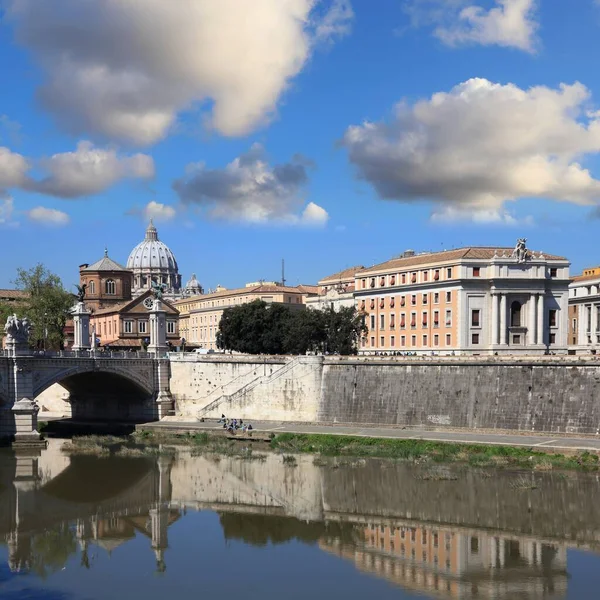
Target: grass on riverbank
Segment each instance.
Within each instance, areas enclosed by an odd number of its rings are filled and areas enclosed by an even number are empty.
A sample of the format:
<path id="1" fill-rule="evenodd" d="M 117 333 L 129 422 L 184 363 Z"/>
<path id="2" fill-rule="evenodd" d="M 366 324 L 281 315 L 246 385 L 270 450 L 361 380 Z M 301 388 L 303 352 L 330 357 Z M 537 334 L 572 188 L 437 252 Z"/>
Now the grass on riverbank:
<path id="1" fill-rule="evenodd" d="M 309 453 L 327 456 L 373 457 L 444 463 L 464 463 L 477 467 L 514 467 L 540 470 L 565 469 L 598 470 L 600 466 L 598 455 L 587 452 L 570 456 L 540 452 L 526 447 L 516 447 L 489 445 L 460 444 L 419 440 L 402 440 L 317 434 L 294 434 L 284 433 L 276 436 L 271 443 L 272 450 L 289 453 Z"/>

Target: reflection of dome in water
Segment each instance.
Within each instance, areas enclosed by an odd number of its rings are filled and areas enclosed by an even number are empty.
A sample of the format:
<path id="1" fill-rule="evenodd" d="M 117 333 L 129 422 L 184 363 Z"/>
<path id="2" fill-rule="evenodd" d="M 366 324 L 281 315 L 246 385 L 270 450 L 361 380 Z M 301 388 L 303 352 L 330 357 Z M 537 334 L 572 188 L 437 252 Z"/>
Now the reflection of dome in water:
<path id="1" fill-rule="evenodd" d="M 181 287 L 181 276 L 179 275 L 177 262 L 173 253 L 168 246 L 159 240 L 156 228 L 151 220 L 145 235 L 145 239 L 132 250 L 127 261 L 127 268 L 134 272 L 134 293 L 140 293 L 147 289 L 150 289 L 152 280 L 158 283 L 165 284 L 168 290 L 178 291 Z"/>

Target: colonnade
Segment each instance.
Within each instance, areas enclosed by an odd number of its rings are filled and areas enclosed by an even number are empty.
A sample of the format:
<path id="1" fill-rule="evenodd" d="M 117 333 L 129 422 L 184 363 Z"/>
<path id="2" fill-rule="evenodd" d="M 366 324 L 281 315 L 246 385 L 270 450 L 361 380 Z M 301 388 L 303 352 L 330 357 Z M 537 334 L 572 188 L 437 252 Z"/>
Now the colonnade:
<path id="1" fill-rule="evenodd" d="M 510 309 L 508 302 L 508 298 L 509 294 L 492 290 L 492 345 L 509 345 L 508 333 L 510 325 L 509 321 Z M 527 335 L 527 345 L 543 345 L 545 342 L 544 337 L 544 318 L 545 306 L 544 293 L 532 293 L 527 303 L 521 306 L 523 308 L 527 307 L 529 313 L 526 321 Z"/>

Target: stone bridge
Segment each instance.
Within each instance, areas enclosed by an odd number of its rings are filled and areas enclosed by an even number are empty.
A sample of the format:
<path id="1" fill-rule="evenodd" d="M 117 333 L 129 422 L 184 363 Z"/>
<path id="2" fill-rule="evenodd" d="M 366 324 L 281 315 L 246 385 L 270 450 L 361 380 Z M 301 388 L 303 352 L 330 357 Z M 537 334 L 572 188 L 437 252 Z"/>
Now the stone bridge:
<path id="1" fill-rule="evenodd" d="M 150 313 L 150 343 L 147 352 L 100 352 L 90 347 L 89 316 L 81 302 L 74 309 L 75 344 L 72 352 L 42 352 L 30 350 L 28 343 L 29 323 L 12 315 L 6 323 L 6 349 L 0 352 L 0 440 L 29 443 L 39 440 L 37 425 L 38 407 L 34 399 L 55 383 L 59 383 L 70 392 L 72 418 L 139 422 L 161 419 L 174 407 L 170 393 L 170 369 L 166 341 L 166 315 L 159 300 L 155 300 L 154 308 Z"/>

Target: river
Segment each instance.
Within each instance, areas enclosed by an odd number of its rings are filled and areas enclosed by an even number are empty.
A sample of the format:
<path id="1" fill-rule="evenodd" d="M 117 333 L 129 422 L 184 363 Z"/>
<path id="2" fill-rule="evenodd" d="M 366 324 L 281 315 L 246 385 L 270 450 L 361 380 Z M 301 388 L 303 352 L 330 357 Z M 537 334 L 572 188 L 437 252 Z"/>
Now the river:
<path id="1" fill-rule="evenodd" d="M 0 450 L 0 598 L 25 600 L 211 598 L 237 596 L 247 599 L 425 599 L 597 599 L 600 585 L 600 477 L 581 473 L 535 472 L 517 473 L 378 460 L 322 459 L 307 455 L 293 456 L 254 451 L 247 456 L 196 455 L 187 449 L 137 456 L 106 456 L 68 455 L 61 451 L 62 440 L 50 440 L 47 450 Z"/>

